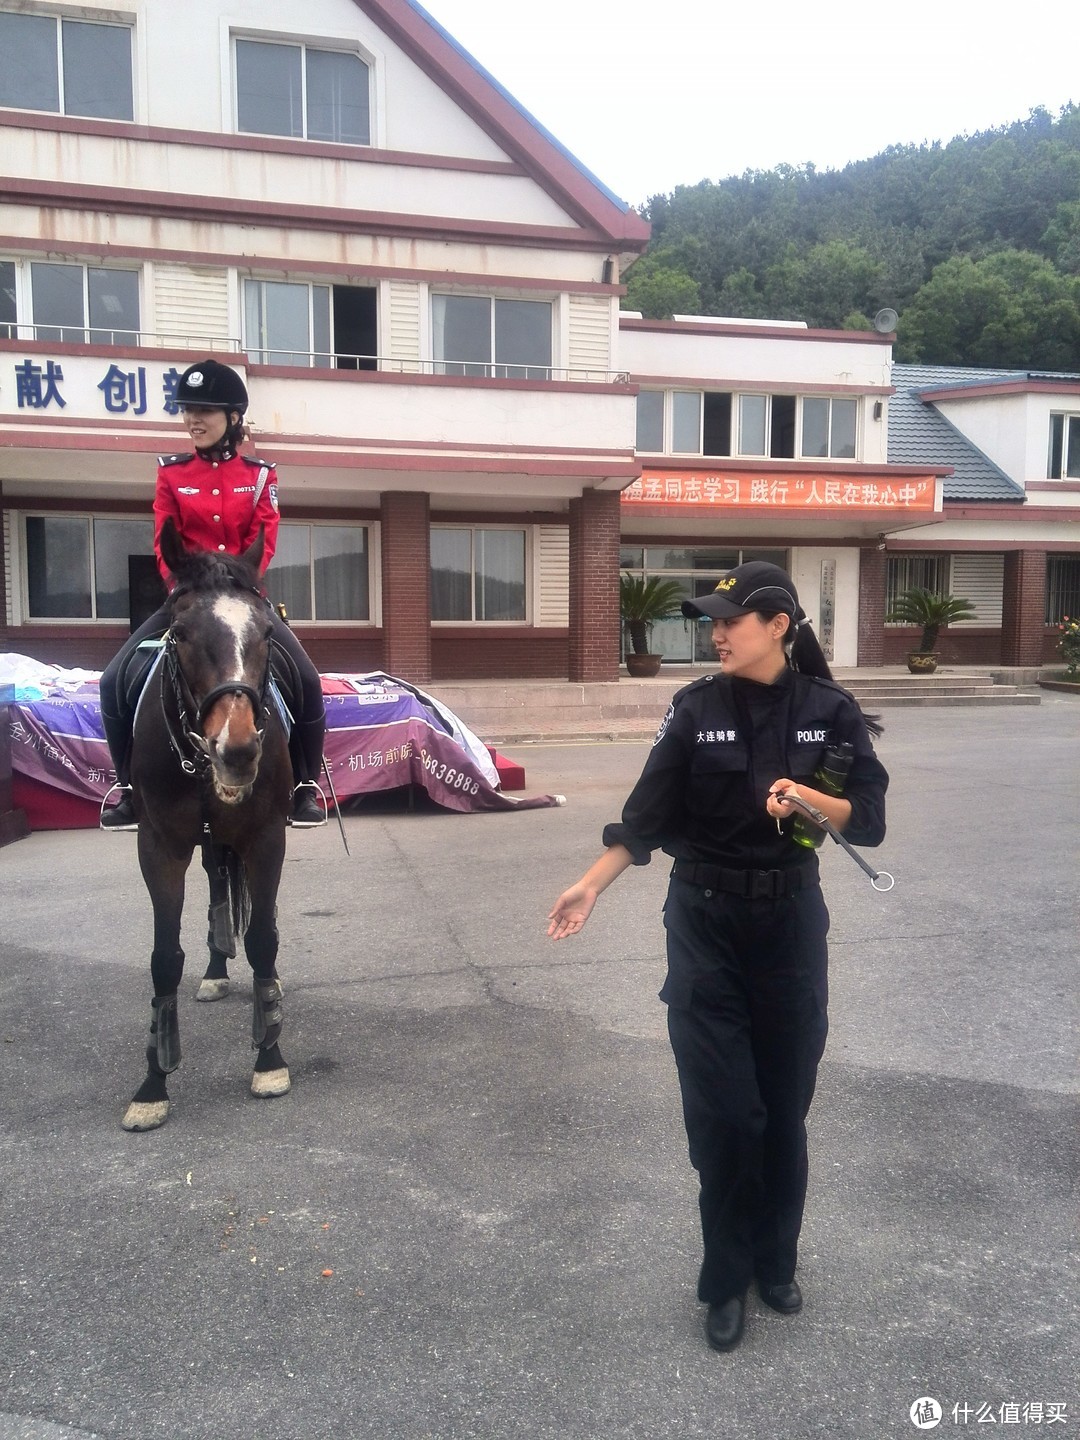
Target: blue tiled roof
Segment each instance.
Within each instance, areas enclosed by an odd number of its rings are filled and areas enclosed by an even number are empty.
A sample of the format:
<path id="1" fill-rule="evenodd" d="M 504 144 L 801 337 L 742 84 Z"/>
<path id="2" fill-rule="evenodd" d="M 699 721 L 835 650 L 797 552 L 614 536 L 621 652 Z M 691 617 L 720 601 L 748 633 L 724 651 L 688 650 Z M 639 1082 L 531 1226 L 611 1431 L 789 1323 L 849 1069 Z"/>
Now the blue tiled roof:
<path id="1" fill-rule="evenodd" d="M 965 367 L 893 364 L 892 381 L 897 390 L 889 404 L 888 459 L 890 463 L 951 465 L 955 473 L 942 481 L 945 502 L 975 501 L 1022 502 L 1026 496 L 1022 485 L 1014 481 L 921 395 L 931 390 L 1028 379 L 1027 371 L 978 369 Z"/>

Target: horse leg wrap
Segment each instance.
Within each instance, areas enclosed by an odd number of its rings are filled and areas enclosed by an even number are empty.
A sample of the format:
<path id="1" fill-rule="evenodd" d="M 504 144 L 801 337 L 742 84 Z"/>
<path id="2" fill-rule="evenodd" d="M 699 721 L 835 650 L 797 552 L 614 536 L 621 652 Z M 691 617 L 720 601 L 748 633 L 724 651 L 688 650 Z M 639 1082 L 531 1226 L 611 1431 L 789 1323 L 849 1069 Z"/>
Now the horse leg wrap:
<path id="1" fill-rule="evenodd" d="M 177 997 L 175 992 L 171 995 L 153 998 L 152 1003 L 153 1018 L 150 1032 L 155 1038 L 157 1067 L 164 1074 L 169 1074 L 177 1069 L 181 1061 L 181 1052 L 178 1020 Z"/>
<path id="2" fill-rule="evenodd" d="M 276 977 L 266 980 L 253 977 L 253 1009 L 252 1048 L 257 1049 L 270 1047 L 278 1041 L 282 1027 L 282 988 Z"/>
<path id="3" fill-rule="evenodd" d="M 227 898 L 208 907 L 208 947 L 230 958 L 234 958 L 236 954 L 236 938 L 233 926 L 230 902 Z"/>

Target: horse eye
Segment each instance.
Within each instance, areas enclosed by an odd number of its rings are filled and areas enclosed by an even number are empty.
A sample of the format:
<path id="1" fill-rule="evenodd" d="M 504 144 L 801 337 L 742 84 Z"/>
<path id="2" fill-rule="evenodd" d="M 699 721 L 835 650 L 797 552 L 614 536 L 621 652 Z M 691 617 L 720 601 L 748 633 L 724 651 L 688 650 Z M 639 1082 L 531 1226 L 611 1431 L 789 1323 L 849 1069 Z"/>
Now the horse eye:
<path id="1" fill-rule="evenodd" d="M 185 628 L 174 623 L 172 627 L 172 633 L 174 640 L 178 643 L 186 643 L 188 637 Z"/>
<path id="2" fill-rule="evenodd" d="M 268 625 L 265 630 L 263 636 L 264 642 L 269 642 L 273 635 L 273 625 Z"/>

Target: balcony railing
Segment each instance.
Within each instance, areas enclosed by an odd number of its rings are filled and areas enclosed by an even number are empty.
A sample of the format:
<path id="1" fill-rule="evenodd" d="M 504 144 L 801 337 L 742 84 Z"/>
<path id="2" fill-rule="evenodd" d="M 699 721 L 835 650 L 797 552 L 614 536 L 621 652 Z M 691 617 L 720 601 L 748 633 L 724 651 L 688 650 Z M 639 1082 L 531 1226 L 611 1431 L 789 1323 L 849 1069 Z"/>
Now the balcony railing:
<path id="1" fill-rule="evenodd" d="M 126 348 L 151 348 L 207 352 L 239 353 L 242 348 L 239 339 L 229 337 L 157 332 L 95 326 L 50 325 L 10 322 L 0 322 L 0 339 Z"/>
<path id="2" fill-rule="evenodd" d="M 419 375 L 600 384 L 625 384 L 629 382 L 629 373 L 624 371 L 544 366 L 495 362 L 433 360 L 375 355 L 361 355 L 248 347 L 246 352 L 252 364 L 305 368 L 376 371 L 406 375 Z"/>
<path id="3" fill-rule="evenodd" d="M 0 340 L 22 340 L 107 347 L 168 349 L 204 353 L 246 354 L 251 364 L 302 369 L 372 371 L 395 374 L 619 385 L 629 383 L 629 372 L 578 367 L 562 367 L 465 360 L 434 360 L 377 355 L 317 352 L 276 348 L 245 348 L 239 338 L 88 326 L 50 325 L 0 321 Z"/>

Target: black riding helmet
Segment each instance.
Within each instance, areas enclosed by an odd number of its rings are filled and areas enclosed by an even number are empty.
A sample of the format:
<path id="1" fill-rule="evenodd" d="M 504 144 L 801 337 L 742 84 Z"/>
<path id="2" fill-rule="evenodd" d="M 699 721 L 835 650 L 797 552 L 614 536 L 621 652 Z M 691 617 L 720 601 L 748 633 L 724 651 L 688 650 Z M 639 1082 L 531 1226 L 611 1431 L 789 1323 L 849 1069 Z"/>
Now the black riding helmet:
<path id="1" fill-rule="evenodd" d="M 210 357 L 191 366 L 180 375 L 175 392 L 175 401 L 180 406 L 195 405 L 237 412 L 243 416 L 249 403 L 246 387 L 239 373 Z"/>

